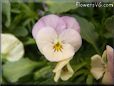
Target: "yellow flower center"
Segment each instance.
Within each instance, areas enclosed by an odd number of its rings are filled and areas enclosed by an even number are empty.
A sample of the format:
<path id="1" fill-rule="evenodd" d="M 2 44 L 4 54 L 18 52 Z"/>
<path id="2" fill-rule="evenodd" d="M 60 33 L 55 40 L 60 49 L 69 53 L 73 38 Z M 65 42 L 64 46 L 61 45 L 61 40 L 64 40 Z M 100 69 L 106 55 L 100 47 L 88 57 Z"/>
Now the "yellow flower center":
<path id="1" fill-rule="evenodd" d="M 54 52 L 56 51 L 59 52 L 57 51 L 62 51 L 63 48 L 61 43 L 59 42 L 58 42 L 53 46 Z"/>

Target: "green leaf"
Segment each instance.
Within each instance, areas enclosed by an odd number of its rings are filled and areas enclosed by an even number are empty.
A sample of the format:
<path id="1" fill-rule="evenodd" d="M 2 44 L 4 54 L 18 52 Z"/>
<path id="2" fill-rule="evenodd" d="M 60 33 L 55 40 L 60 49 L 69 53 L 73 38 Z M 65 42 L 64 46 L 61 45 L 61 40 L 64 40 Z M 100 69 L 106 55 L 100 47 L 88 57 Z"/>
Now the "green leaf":
<path id="1" fill-rule="evenodd" d="M 19 78 L 23 77 L 23 76 L 28 74 L 32 72 L 35 67 L 39 64 L 40 64 L 42 63 L 38 63 L 34 62 L 27 58 L 24 58 L 20 60 L 15 62 L 8 62 L 4 65 L 3 66 L 3 75 L 7 80 L 11 82 L 14 82 L 18 81 Z"/>
<path id="2" fill-rule="evenodd" d="M 112 33 L 114 33 L 114 16 L 112 16 L 106 19 L 104 24 L 106 29 L 108 29 L 106 30 Z"/>
<path id="3" fill-rule="evenodd" d="M 25 16 L 29 18 L 36 19 L 38 18 L 38 16 L 37 12 L 33 11 L 27 4 L 22 3 L 20 4 L 19 4 L 21 12 L 23 13 L 21 14 L 25 14 L 22 16 Z"/>
<path id="4" fill-rule="evenodd" d="M 76 79 L 75 83 L 79 84 L 80 83 L 84 82 L 85 78 L 83 75 L 82 77 L 80 77 L 77 79 Z"/>
<path id="5" fill-rule="evenodd" d="M 81 33 L 82 38 L 91 44 L 92 44 L 98 54 L 99 52 L 99 50 L 96 43 L 98 38 L 98 34 L 95 30 L 95 26 L 90 22 L 84 18 L 80 17 L 75 15 L 76 16 L 74 16 L 79 23 L 80 25 L 81 30 L 80 35 Z"/>
<path id="6" fill-rule="evenodd" d="M 89 74 L 86 80 L 86 84 L 92 84 L 93 82 L 93 76 L 90 74 Z"/>
<path id="7" fill-rule="evenodd" d="M 77 71 L 86 65 L 86 63 L 84 61 L 83 63 L 77 64 L 78 65 L 74 64 L 72 66 L 75 72 Z"/>
<path id="8" fill-rule="evenodd" d="M 89 7 L 88 8 L 82 7 L 78 7 L 80 8 L 77 8 L 76 12 L 78 15 L 88 17 L 86 18 L 91 19 L 93 15 L 93 8 Z"/>
<path id="9" fill-rule="evenodd" d="M 52 13 L 61 13 L 69 11 L 69 10 L 77 8 L 75 4 L 75 1 L 74 0 L 66 1 L 50 0 L 46 0 L 45 2 L 48 6 L 48 11 Z"/>
<path id="10" fill-rule="evenodd" d="M 44 67 L 34 73 L 34 79 L 36 80 L 42 77 L 43 78 L 49 77 L 48 78 L 50 77 L 50 72 L 52 75 L 51 71 L 52 73 L 52 69 L 51 66 L 47 66 L 45 67 Z"/>
<path id="11" fill-rule="evenodd" d="M 85 72 L 88 72 L 84 69 L 82 69 L 80 70 L 75 72 L 73 76 L 70 80 L 70 81 L 74 81 L 75 79 L 76 78 L 81 75 L 83 74 L 83 76 Z"/>
<path id="12" fill-rule="evenodd" d="M 13 34 L 19 37 L 22 36 L 20 37 L 24 37 L 28 35 L 28 31 L 27 30 L 24 26 L 22 26 L 15 28 L 12 32 Z"/>
<path id="13" fill-rule="evenodd" d="M 25 44 L 23 45 L 28 45 L 35 44 L 36 43 L 34 39 L 30 37 L 25 38 L 27 39 L 23 39 L 26 41 L 22 42 Z"/>
<path id="14" fill-rule="evenodd" d="M 109 32 L 107 32 L 102 35 L 106 38 L 110 38 L 114 37 L 114 33 L 113 35 L 111 31 L 111 33 Z"/>
<path id="15" fill-rule="evenodd" d="M 11 9 L 11 6 L 9 0 L 2 0 L 2 9 L 3 13 L 6 17 L 6 22 L 5 23 L 6 27 L 9 27 L 10 26 L 11 18 L 11 11 L 10 13 Z"/>

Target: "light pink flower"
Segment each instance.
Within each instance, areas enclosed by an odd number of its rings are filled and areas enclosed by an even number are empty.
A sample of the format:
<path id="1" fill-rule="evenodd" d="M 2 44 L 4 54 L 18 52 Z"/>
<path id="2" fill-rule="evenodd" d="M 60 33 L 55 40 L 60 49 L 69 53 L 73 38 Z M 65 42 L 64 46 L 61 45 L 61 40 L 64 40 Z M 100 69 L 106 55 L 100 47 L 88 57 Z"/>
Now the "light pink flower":
<path id="1" fill-rule="evenodd" d="M 34 26 L 32 32 L 33 36 L 35 39 L 38 47 L 41 53 L 45 56 L 47 60 L 54 62 L 56 62 L 64 60 L 70 58 L 72 58 L 76 51 L 81 47 L 82 41 L 81 37 L 79 31 L 80 33 L 80 27 L 77 21 L 72 17 L 66 16 L 60 17 L 56 15 L 50 14 L 52 15 L 48 15 L 41 18 Z"/>

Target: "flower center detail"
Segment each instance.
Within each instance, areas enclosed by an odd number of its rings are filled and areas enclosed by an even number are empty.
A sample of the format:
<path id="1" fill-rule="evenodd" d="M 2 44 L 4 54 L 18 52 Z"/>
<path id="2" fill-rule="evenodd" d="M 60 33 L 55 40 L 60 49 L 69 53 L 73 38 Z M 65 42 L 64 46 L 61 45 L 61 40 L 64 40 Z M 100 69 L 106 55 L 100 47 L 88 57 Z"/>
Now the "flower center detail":
<path id="1" fill-rule="evenodd" d="M 53 46 L 54 52 L 57 51 L 57 52 L 60 51 L 61 51 L 61 53 L 63 48 L 61 43 L 59 42 L 58 42 Z"/>
<path id="2" fill-rule="evenodd" d="M 67 72 L 68 72 L 67 66 L 64 66 L 62 70 L 62 71 Z"/>

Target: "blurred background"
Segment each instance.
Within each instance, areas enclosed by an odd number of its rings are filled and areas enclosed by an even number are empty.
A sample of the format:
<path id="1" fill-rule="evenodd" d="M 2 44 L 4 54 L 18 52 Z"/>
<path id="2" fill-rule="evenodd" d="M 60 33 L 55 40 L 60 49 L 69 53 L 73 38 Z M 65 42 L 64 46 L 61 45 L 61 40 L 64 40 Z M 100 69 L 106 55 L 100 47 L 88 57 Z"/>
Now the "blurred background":
<path id="1" fill-rule="evenodd" d="M 113 7 L 77 7 L 74 0 L 69 1 L 45 0 L 46 1 L 38 0 L 37 2 L 31 1 L 33 0 L 25 1 L 25 2 L 21 0 L 10 0 L 12 1 L 6 0 L 2 0 L 2 33 L 10 33 L 14 35 L 20 40 L 21 40 L 24 45 L 25 53 L 23 58 L 29 58 L 29 61 L 27 60 L 15 62 L 2 62 L 2 69 L 3 71 L 1 76 L 2 82 L 3 83 L 20 83 L 43 84 L 78 84 L 82 83 L 87 84 L 91 84 L 100 83 L 100 80 L 95 80 L 90 72 L 90 58 L 95 54 L 97 54 L 102 55 L 102 54 L 105 49 L 106 45 L 109 45 L 113 47 L 114 31 L 114 22 Z M 63 81 L 59 80 L 59 82 L 55 83 L 53 79 L 54 75 L 52 72 L 53 68 L 55 65 L 55 63 L 51 63 L 47 61 L 44 57 L 39 51 L 36 44 L 31 32 L 32 32 L 33 25 L 43 16 L 47 15 L 48 14 L 55 14 L 60 16 L 64 15 L 73 16 L 79 22 L 81 29 L 81 35 L 83 39 L 82 47 L 79 50 L 71 61 L 71 66 L 72 66 L 75 73 L 72 78 L 71 78 L 67 81 Z"/>

